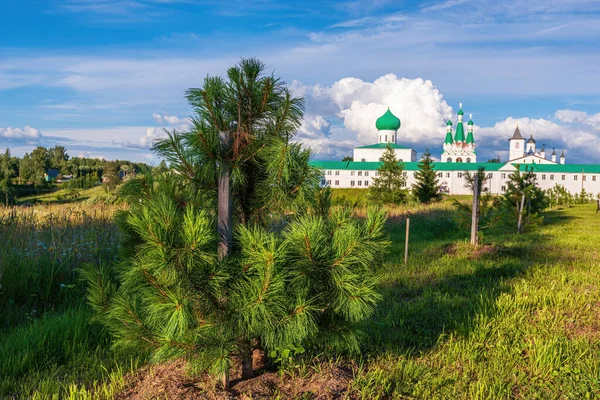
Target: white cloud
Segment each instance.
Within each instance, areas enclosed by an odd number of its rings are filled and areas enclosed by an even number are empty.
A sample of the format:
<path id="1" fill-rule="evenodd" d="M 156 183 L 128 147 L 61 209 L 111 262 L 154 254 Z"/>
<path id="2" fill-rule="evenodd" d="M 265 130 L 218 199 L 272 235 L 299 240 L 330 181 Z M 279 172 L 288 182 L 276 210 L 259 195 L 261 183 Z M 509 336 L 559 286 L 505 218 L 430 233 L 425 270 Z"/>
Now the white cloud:
<path id="1" fill-rule="evenodd" d="M 160 125 L 167 125 L 175 127 L 179 130 L 185 130 L 191 128 L 191 122 L 190 118 L 178 118 L 180 117 L 165 114 L 163 115 L 157 113 L 153 113 L 152 116 L 156 122 Z"/>
<path id="2" fill-rule="evenodd" d="M 30 126 L 26 126 L 23 128 L 16 128 L 8 127 L 4 128 L 0 127 L 0 137 L 8 139 L 38 139 L 42 137 L 41 131 Z"/>
<path id="3" fill-rule="evenodd" d="M 419 78 L 415 79 L 400 78 L 393 74 L 388 74 L 371 82 L 367 82 L 357 78 L 344 78 L 327 87 L 317 85 L 304 90 L 305 94 L 321 102 L 330 102 L 337 108 L 336 114 L 343 122 L 344 128 L 355 133 L 360 144 L 371 144 L 378 141 L 377 132 L 374 122 L 389 108 L 401 120 L 402 126 L 398 133 L 398 141 L 402 143 L 411 144 L 425 143 L 439 137 L 444 131 L 444 122 L 453 114 L 452 109 L 446 102 L 440 92 L 431 81 Z"/>
<path id="4" fill-rule="evenodd" d="M 589 126 L 597 130 L 600 130 L 600 113 L 594 114 L 591 115 L 585 112 L 566 109 L 556 111 L 555 116 L 556 119 L 562 122 L 569 123 L 577 123 Z"/>

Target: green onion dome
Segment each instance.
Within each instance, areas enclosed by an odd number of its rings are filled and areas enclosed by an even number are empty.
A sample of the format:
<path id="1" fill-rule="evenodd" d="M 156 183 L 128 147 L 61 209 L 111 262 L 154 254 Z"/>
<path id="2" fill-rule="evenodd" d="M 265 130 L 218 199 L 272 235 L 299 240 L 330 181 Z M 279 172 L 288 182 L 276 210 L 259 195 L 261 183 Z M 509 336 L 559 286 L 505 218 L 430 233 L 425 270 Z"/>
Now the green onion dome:
<path id="1" fill-rule="evenodd" d="M 454 124 L 450 121 L 452 120 L 448 120 L 446 124 L 447 126 L 451 126 Z"/>
<path id="2" fill-rule="evenodd" d="M 470 125 L 474 125 L 473 121 L 471 120 L 469 120 L 467 124 Z"/>
<path id="3" fill-rule="evenodd" d="M 376 128 L 379 130 L 398 130 L 401 125 L 400 119 L 395 116 L 388 108 L 388 109 L 384 115 L 377 119 L 376 124 Z"/>
<path id="4" fill-rule="evenodd" d="M 463 108 L 459 109 L 458 113 L 456 114 L 459 115 L 463 115 L 464 113 L 462 109 Z"/>

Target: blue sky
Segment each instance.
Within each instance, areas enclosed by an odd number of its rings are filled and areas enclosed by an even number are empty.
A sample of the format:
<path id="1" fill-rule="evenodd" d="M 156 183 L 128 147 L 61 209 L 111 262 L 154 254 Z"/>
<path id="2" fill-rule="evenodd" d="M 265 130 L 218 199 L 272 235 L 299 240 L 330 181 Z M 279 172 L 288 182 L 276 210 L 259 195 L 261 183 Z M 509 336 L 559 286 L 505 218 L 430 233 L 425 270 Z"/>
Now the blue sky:
<path id="1" fill-rule="evenodd" d="M 0 32 L 0 148 L 8 146 L 19 156 L 37 145 L 64 144 L 73 155 L 155 161 L 148 148 L 153 139 L 160 136 L 162 127 L 185 129 L 191 112 L 182 95 L 186 88 L 198 86 L 207 74 L 220 74 L 241 57 L 257 56 L 307 99 L 306 123 L 297 137 L 315 150 L 315 158 L 336 158 L 351 153 L 352 146 L 376 141 L 373 120 L 389 106 L 403 121 L 400 139 L 420 152 L 427 146 L 439 154 L 444 137 L 444 121 L 455 114 L 461 101 L 476 123 L 475 134 L 481 157 L 505 156 L 507 139 L 517 123 L 524 134 L 533 134 L 539 143 L 565 150 L 568 162 L 600 162 L 600 1 L 535 0 L 523 1 L 493 0 L 391 1 L 232 1 L 226 2 L 183 0 L 21 0 L 2 4 L 3 28 Z"/>

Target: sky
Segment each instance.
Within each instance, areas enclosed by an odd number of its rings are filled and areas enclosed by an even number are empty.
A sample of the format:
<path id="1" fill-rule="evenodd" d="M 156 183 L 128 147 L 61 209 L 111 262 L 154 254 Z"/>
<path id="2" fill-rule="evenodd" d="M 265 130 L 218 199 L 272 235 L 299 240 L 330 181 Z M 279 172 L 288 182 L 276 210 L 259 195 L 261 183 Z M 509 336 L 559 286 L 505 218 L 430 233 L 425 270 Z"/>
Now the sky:
<path id="1" fill-rule="evenodd" d="M 187 88 L 200 86 L 207 75 L 224 75 L 227 68 L 243 57 L 259 57 L 271 72 L 284 79 L 297 95 L 306 98 L 305 120 L 296 138 L 312 148 L 314 159 L 338 159 L 351 154 L 353 146 L 377 143 L 375 120 L 389 108 L 402 120 L 397 143 L 415 148 L 420 154 L 427 148 L 439 158 L 445 136 L 445 123 L 449 118 L 455 121 L 460 102 L 466 115 L 472 114 L 479 160 L 498 157 L 506 161 L 509 139 L 517 125 L 524 136 L 533 135 L 539 145 L 565 152 L 567 163 L 600 163 L 600 0 L 536 0 L 326 1 L 96 0 L 4 0 L 0 6 L 0 151 L 9 146 L 13 154 L 21 156 L 36 146 L 65 145 L 70 155 L 158 163 L 150 148 L 153 141 L 163 135 L 163 129 L 187 130 L 192 112 L 183 95 Z"/>

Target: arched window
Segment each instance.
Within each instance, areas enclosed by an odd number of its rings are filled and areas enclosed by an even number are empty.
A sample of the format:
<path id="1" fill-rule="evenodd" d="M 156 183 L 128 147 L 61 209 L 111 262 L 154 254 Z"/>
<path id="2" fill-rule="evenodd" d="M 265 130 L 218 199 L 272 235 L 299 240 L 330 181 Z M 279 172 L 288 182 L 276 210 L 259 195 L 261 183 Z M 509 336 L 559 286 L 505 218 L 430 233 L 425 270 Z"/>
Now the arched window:
<path id="1" fill-rule="evenodd" d="M 398 162 L 403 162 L 403 159 L 399 159 Z"/>
<path id="2" fill-rule="evenodd" d="M 379 161 L 381 162 L 385 161 L 383 159 L 383 157 L 380 157 Z"/>
<path id="3" fill-rule="evenodd" d="M 520 145 L 519 142 L 516 142 L 515 144 L 515 148 L 518 149 L 519 149 Z"/>
<path id="4" fill-rule="evenodd" d="M 448 158 L 447 161 L 449 163 L 453 162 L 452 161 L 452 158 Z"/>
<path id="5" fill-rule="evenodd" d="M 388 137 L 386 134 L 385 136 L 385 140 L 387 143 L 388 139 Z"/>
<path id="6" fill-rule="evenodd" d="M 472 162 L 471 161 L 471 158 L 467 158 L 466 161 L 468 163 Z"/>
<path id="7" fill-rule="evenodd" d="M 457 163 L 462 163 L 463 161 L 461 157 L 458 157 L 456 160 Z"/>
<path id="8" fill-rule="evenodd" d="M 364 158 L 362 158 L 361 161 L 364 162 L 367 160 Z"/>

